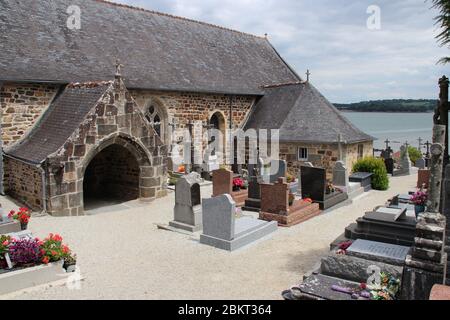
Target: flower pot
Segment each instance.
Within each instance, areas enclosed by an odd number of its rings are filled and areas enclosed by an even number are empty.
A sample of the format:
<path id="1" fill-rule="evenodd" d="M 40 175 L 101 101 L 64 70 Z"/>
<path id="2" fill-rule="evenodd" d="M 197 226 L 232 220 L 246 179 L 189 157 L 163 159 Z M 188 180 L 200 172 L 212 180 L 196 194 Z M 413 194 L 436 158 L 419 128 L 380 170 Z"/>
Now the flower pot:
<path id="1" fill-rule="evenodd" d="M 74 263 L 68 263 L 64 262 L 63 267 L 66 271 L 68 273 L 75 272 L 76 270 L 76 262 Z"/>
<path id="2" fill-rule="evenodd" d="M 426 212 L 425 211 L 425 206 L 423 205 L 415 205 L 415 211 L 416 217 L 418 217 L 420 213 Z"/>
<path id="3" fill-rule="evenodd" d="M 240 187 L 238 186 L 233 186 L 233 191 L 235 192 L 240 191 Z"/>
<path id="4" fill-rule="evenodd" d="M 21 229 L 22 231 L 27 230 L 28 224 L 29 223 L 21 223 Z"/>

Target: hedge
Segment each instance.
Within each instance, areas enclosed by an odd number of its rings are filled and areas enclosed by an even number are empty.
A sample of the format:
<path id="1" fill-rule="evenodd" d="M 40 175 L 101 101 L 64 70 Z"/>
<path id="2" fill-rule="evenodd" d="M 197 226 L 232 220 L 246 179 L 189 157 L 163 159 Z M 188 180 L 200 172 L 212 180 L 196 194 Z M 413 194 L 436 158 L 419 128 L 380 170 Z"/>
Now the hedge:
<path id="1" fill-rule="evenodd" d="M 389 187 L 389 180 L 385 164 L 383 159 L 379 158 L 370 157 L 366 157 L 359 160 L 354 164 L 353 168 L 353 172 L 366 172 L 373 173 L 372 180 L 372 188 L 376 190 L 387 190 Z"/>

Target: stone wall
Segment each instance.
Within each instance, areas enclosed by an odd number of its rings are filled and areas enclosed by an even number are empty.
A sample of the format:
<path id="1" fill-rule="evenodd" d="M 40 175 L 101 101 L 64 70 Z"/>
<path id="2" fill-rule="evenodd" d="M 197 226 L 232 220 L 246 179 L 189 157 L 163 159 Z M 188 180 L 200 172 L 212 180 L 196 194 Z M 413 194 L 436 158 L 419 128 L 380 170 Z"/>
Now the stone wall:
<path id="1" fill-rule="evenodd" d="M 18 200 L 25 205 L 34 210 L 39 210 L 43 208 L 42 200 L 43 196 L 42 191 L 42 175 L 40 170 L 36 167 L 32 165 L 24 163 L 18 160 L 4 157 L 5 172 L 4 173 L 5 191 L 14 198 Z"/>
<path id="2" fill-rule="evenodd" d="M 305 161 L 298 161 L 298 148 L 308 148 L 308 162 L 310 162 L 317 167 L 324 167 L 327 171 L 327 178 L 332 179 L 332 171 L 335 164 L 339 159 L 339 149 L 337 144 L 316 144 L 294 143 L 280 143 L 280 158 L 287 161 L 288 165 L 288 172 L 296 176 L 298 175 L 300 167 L 304 164 Z M 358 160 L 358 144 L 342 145 L 342 156 L 350 173 L 353 164 Z M 373 142 L 364 142 L 363 156 L 373 156 Z"/>
<path id="3" fill-rule="evenodd" d="M 219 112 L 224 120 L 224 128 L 228 129 L 230 121 L 230 96 L 222 94 L 213 94 L 153 91 L 147 90 L 130 90 L 131 94 L 140 108 L 145 113 L 151 102 L 156 102 L 166 112 L 167 122 L 176 124 L 177 129 L 184 129 L 190 121 L 202 121 L 204 126 L 209 124 L 210 119 L 214 113 Z M 240 127 L 246 119 L 255 101 L 255 96 L 236 96 L 232 98 L 232 107 L 231 111 L 232 117 L 232 128 Z M 175 141 L 182 136 L 175 132 L 173 139 Z M 225 144 L 227 147 L 229 143 L 225 137 Z M 168 144 L 171 142 L 166 140 L 165 143 Z M 195 132 L 199 133 L 202 130 L 197 130 Z"/>
<path id="4" fill-rule="evenodd" d="M 26 83 L 22 84 L 12 83 L 4 83 L 0 90 L 1 122 L 3 144 L 6 146 L 21 138 L 26 131 L 30 129 L 47 108 L 55 96 L 58 91 L 59 86 L 55 85 L 50 85 Z"/>

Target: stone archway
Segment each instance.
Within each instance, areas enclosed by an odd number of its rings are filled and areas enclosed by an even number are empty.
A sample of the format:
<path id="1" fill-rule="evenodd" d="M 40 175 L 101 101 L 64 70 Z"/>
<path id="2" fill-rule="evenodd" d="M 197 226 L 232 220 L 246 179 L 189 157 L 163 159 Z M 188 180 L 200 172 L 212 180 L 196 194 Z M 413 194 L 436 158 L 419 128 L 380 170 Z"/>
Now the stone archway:
<path id="1" fill-rule="evenodd" d="M 210 118 L 209 123 L 210 127 L 212 128 L 220 131 L 222 135 L 222 139 L 221 143 L 222 143 L 220 152 L 225 153 L 226 149 L 226 121 L 224 116 L 221 112 L 217 111 L 215 112 L 214 112 Z M 210 136 L 209 139 L 209 143 L 213 142 L 215 138 L 214 136 Z"/>
<path id="2" fill-rule="evenodd" d="M 87 155 L 83 162 L 82 176 L 83 188 L 83 206 L 84 210 L 94 209 L 106 205 L 113 205 L 136 199 L 145 200 L 152 200 L 156 195 L 156 190 L 155 185 L 159 183 L 158 179 L 153 177 L 154 171 L 150 161 L 144 149 L 136 142 L 120 135 L 111 138 L 105 141 Z"/>
<path id="3" fill-rule="evenodd" d="M 84 208 L 89 209 L 107 203 L 113 204 L 134 200 L 139 198 L 139 181 L 140 170 L 138 162 L 132 153 L 124 147 L 116 143 L 105 148 L 94 157 L 86 168 L 83 181 L 83 192 Z"/>

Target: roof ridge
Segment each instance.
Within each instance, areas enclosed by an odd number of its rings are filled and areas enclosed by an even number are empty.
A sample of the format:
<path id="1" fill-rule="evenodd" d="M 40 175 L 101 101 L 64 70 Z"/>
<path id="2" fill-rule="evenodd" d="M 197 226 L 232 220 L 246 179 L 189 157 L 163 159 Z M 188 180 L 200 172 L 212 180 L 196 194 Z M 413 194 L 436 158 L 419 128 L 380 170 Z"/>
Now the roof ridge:
<path id="1" fill-rule="evenodd" d="M 305 81 L 293 81 L 295 82 L 291 82 L 276 84 L 262 86 L 262 88 L 268 89 L 271 88 L 278 88 L 280 87 L 294 85 L 305 84 Z"/>
<path id="2" fill-rule="evenodd" d="M 67 85 L 67 88 L 93 88 L 97 87 L 102 86 L 113 84 L 114 81 L 110 80 L 108 81 L 97 81 L 79 82 L 74 82 Z"/>
<path id="3" fill-rule="evenodd" d="M 92 0 L 94 1 L 112 5 L 115 6 L 140 11 L 154 14 L 167 17 L 176 19 L 189 22 L 192 22 L 216 28 L 223 30 L 232 32 L 260 39 L 265 39 L 265 36 L 260 36 L 240 31 L 225 27 L 214 24 L 193 19 L 183 17 L 165 13 L 152 10 L 130 5 L 118 3 L 107 0 Z"/>

